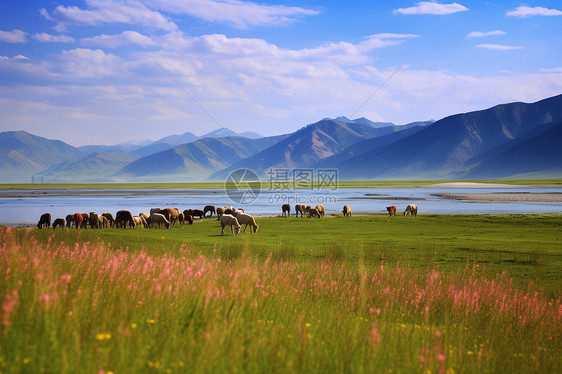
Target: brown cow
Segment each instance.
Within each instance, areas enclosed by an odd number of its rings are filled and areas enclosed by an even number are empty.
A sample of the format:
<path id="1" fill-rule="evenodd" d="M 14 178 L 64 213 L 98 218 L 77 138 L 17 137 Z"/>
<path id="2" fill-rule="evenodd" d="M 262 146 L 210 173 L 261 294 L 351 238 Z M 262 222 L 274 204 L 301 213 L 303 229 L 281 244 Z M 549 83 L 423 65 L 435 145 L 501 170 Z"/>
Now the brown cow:
<path id="1" fill-rule="evenodd" d="M 282 207 L 282 215 L 284 218 L 285 214 L 288 218 L 290 216 L 290 212 L 291 208 L 290 204 L 283 204 Z"/>
<path id="2" fill-rule="evenodd" d="M 216 214 L 215 207 L 216 206 L 210 205 L 206 205 L 203 210 L 206 216 L 207 211 L 211 213 L 209 217 L 212 217 L 215 212 Z"/>
<path id="3" fill-rule="evenodd" d="M 74 224 L 76 228 L 76 229 L 80 229 L 81 226 L 84 219 L 82 214 L 78 213 L 75 213 L 74 216 Z"/>
<path id="4" fill-rule="evenodd" d="M 135 226 L 131 212 L 126 210 L 121 210 L 116 213 L 115 220 L 115 224 L 116 228 L 128 228 L 126 227 L 134 228 Z"/>
<path id="5" fill-rule="evenodd" d="M 395 207 L 397 206 L 389 206 L 391 207 L 386 207 L 387 210 L 389 214 L 389 217 L 395 216 L 397 208 Z"/>
<path id="6" fill-rule="evenodd" d="M 48 228 L 50 227 L 51 223 L 51 214 L 49 213 L 45 213 L 40 216 L 40 219 L 37 225 L 37 227 L 40 229 L 44 227 L 42 226 L 46 226 Z"/>
<path id="7" fill-rule="evenodd" d="M 57 227 L 64 228 L 65 226 L 65 220 L 62 218 L 57 218 L 53 223 L 53 229 L 56 229 Z"/>
<path id="8" fill-rule="evenodd" d="M 305 206 L 300 204 L 296 204 L 298 205 L 295 205 L 295 212 L 296 218 L 299 218 L 299 213 L 301 218 L 302 218 L 305 212 Z"/>
<path id="9" fill-rule="evenodd" d="M 345 205 L 343 208 L 342 212 L 344 217 L 349 217 L 353 216 L 351 214 L 351 209 L 349 205 Z"/>

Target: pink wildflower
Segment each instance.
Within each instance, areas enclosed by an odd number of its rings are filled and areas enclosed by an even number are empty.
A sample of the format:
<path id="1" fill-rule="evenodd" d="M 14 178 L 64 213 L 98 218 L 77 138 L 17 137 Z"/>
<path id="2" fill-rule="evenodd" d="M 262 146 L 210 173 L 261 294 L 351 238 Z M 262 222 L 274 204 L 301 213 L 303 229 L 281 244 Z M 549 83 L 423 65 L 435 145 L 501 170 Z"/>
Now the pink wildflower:
<path id="1" fill-rule="evenodd" d="M 68 274 L 63 274 L 62 276 L 61 274 L 60 280 L 64 282 L 69 283 L 71 279 L 71 276 Z"/>
<path id="2" fill-rule="evenodd" d="M 2 312 L 3 310 L 2 322 L 4 326 L 9 327 L 11 324 L 10 319 L 10 315 L 14 309 L 17 304 L 18 296 L 19 298 L 18 292 L 17 290 L 13 290 L 11 294 L 9 293 L 4 296 L 4 300 L 2 304 Z"/>

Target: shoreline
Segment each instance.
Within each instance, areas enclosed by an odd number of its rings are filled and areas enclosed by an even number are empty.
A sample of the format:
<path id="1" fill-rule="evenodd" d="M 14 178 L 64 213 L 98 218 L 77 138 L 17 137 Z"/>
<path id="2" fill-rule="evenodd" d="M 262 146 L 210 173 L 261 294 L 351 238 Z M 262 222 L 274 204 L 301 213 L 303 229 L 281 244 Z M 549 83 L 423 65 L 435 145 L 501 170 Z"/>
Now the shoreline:
<path id="1" fill-rule="evenodd" d="M 141 186 L 105 185 L 97 187 L 89 186 L 71 187 L 40 185 L 27 185 L 23 187 L 0 185 L 0 198 L 20 198 L 62 196 L 136 196 L 143 195 L 147 196 L 154 195 L 186 195 L 219 194 L 224 193 L 224 185 L 209 184 L 207 187 L 197 184 L 191 187 L 169 186 L 162 185 L 158 187 L 145 185 Z M 489 189 L 546 188 L 557 188 L 562 186 L 557 184 L 550 185 L 546 184 L 513 184 L 478 182 L 455 182 L 433 183 L 429 180 L 427 184 L 416 182 L 408 183 L 395 182 L 389 183 L 383 182 L 379 185 L 363 184 L 359 182 L 355 185 L 345 183 L 337 188 L 342 190 L 354 188 L 374 189 L 383 188 L 406 188 L 417 189 L 421 188 L 434 189 L 476 189 L 485 188 Z M 519 199 L 511 200 L 499 196 L 497 200 L 489 196 L 497 194 L 464 193 L 460 194 L 452 193 L 440 193 L 432 195 L 444 198 L 460 200 L 503 201 L 532 201 L 557 202 L 562 200 L 548 198 L 541 200 Z M 294 187 L 294 191 L 307 190 L 306 187 Z M 376 194 L 368 195 L 363 198 L 377 199 Z M 531 193 L 535 195 L 548 195 L 540 193 Z M 34 189 L 29 186 L 43 187 Z"/>
<path id="2" fill-rule="evenodd" d="M 562 193 L 538 193 L 516 192 L 499 192 L 495 193 L 437 193 L 431 195 L 444 199 L 468 201 L 504 202 L 562 202 Z"/>

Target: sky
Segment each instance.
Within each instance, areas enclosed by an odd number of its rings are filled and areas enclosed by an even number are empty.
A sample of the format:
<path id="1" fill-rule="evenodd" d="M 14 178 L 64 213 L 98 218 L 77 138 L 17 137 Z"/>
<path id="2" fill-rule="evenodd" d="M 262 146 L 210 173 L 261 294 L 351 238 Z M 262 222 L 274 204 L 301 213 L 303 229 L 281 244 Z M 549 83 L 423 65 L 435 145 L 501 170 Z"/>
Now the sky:
<path id="1" fill-rule="evenodd" d="M 1 1 L 0 6 L 0 131 L 22 130 L 52 139 L 60 139 L 72 145 L 110 144 L 147 139 L 155 140 L 173 134 L 192 132 L 198 136 L 225 126 L 237 132 L 252 131 L 265 135 L 288 133 L 327 117 L 365 118 L 398 124 L 433 119 L 516 101 L 533 102 L 562 93 L 562 2 L 558 0 L 498 1 L 342 1 L 322 0 L 256 1 L 234 0 L 105 0 L 61 1 L 45 0 Z"/>

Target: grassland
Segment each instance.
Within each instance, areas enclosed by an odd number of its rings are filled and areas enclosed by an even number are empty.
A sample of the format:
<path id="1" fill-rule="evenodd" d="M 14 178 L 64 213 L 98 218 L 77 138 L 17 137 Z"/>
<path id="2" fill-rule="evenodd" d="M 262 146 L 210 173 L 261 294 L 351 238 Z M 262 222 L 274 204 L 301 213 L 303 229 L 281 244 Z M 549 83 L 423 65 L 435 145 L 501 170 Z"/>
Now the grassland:
<path id="1" fill-rule="evenodd" d="M 561 215 L 426 215 L 415 218 L 372 216 L 345 218 L 332 216 L 324 219 L 261 218 L 259 233 L 222 237 L 216 219 L 169 229 L 103 230 L 49 230 L 0 228 L 0 295 L 3 299 L 0 333 L 0 371 L 9 372 L 267 372 L 561 372 L 562 314 L 560 283 L 562 276 L 562 216 Z"/>
<path id="2" fill-rule="evenodd" d="M 202 189 L 221 189 L 225 187 L 225 182 L 191 182 L 181 183 L 176 183 L 75 183 L 59 184 L 55 183 L 35 184 L 4 184 L 0 183 L 0 190 L 9 190 L 13 189 L 22 190 L 31 190 L 38 189 L 45 190 L 68 189 L 72 190 L 93 189 Z M 408 180 L 404 181 L 337 181 L 338 188 L 390 188 L 394 187 L 407 188 L 422 187 L 434 184 L 442 183 L 459 182 L 452 180 L 427 180 L 411 181 Z M 461 182 L 486 183 L 533 186 L 537 187 L 546 186 L 562 186 L 562 179 L 526 179 L 524 180 L 467 180 Z M 310 188 L 310 185 L 299 183 L 291 184 L 291 188 Z M 267 188 L 267 182 L 263 181 L 263 187 Z"/>

